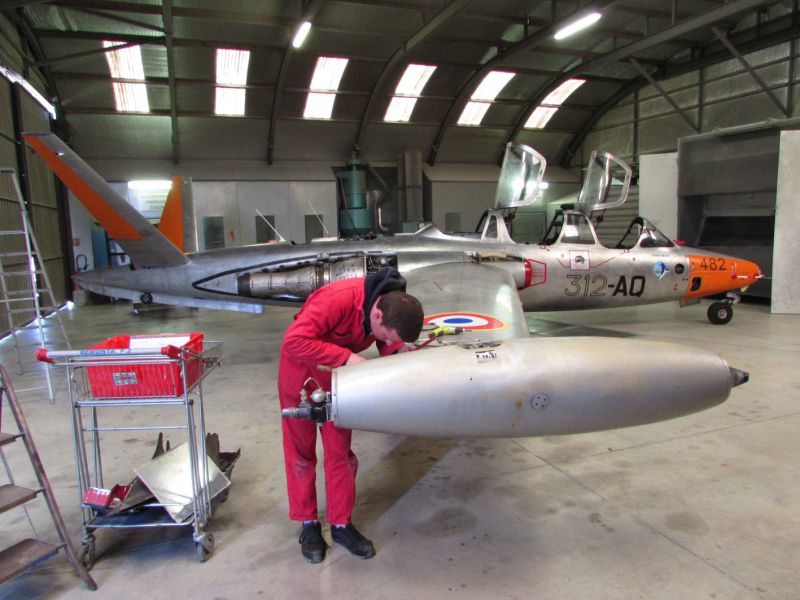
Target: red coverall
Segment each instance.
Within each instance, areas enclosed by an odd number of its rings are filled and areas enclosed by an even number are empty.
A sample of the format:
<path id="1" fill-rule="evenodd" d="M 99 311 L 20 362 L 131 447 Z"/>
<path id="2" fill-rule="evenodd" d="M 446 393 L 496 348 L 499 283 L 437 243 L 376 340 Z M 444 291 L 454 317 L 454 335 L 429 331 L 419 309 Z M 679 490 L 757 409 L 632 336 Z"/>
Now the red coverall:
<path id="1" fill-rule="evenodd" d="M 351 354 L 363 351 L 376 340 L 372 335 L 366 336 L 363 325 L 365 296 L 364 277 L 333 282 L 319 289 L 310 295 L 286 332 L 281 348 L 278 387 L 281 408 L 296 407 L 300 402 L 300 390 L 307 377 L 313 376 L 326 391 L 330 390 L 331 374 L 317 369 L 317 364 L 334 367 L 343 365 Z M 293 520 L 318 520 L 315 480 L 317 459 L 316 454 L 316 423 L 306 420 L 282 419 L 284 455 L 290 508 L 289 517 Z M 350 448 L 352 430 L 339 428 L 329 421 L 320 428 L 323 443 L 328 522 L 336 525 L 349 523 L 355 500 L 355 481 L 358 464 L 357 458 Z M 398 347 L 377 342 L 380 355 L 389 354 Z"/>

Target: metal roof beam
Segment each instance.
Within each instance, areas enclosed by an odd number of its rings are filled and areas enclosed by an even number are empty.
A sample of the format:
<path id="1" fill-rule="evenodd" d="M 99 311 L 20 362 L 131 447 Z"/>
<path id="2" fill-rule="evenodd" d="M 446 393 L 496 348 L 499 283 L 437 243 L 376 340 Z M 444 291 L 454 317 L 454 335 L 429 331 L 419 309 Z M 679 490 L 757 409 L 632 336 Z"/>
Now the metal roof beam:
<path id="1" fill-rule="evenodd" d="M 379 91 L 393 71 L 395 66 L 410 52 L 416 47 L 423 42 L 464 7 L 469 0 L 453 0 L 433 17 L 421 28 L 408 39 L 402 45 L 385 64 L 376 82 L 372 87 L 367 103 L 362 113 L 358 129 L 353 144 L 353 152 L 360 153 L 360 147 L 367 120 L 373 108 Z"/>
<path id="2" fill-rule="evenodd" d="M 445 118 L 441 124 L 429 154 L 428 163 L 433 166 L 447 130 L 454 120 L 456 114 L 465 104 L 468 98 L 478 86 L 482 76 L 500 65 L 509 58 L 536 45 L 549 38 L 561 27 L 577 18 L 581 15 L 596 10 L 600 10 L 612 4 L 615 0 L 595 0 L 588 3 L 578 11 L 541 29 L 519 42 L 502 51 L 496 56 L 476 70 L 472 74 L 460 89 L 455 101 L 451 105 Z"/>
<path id="3" fill-rule="evenodd" d="M 172 0 L 162 0 L 162 13 L 167 61 L 169 89 L 170 114 L 171 132 L 171 140 L 173 152 L 173 163 L 178 164 L 180 160 L 180 135 L 177 116 L 177 98 L 175 80 L 175 68 L 173 50 L 173 31 L 172 8 Z"/>
<path id="4" fill-rule="evenodd" d="M 524 112 L 520 114 L 510 136 L 506 141 L 513 141 L 521 130 L 530 114 L 541 101 L 547 93 L 569 78 L 579 76 L 586 70 L 592 67 L 618 61 L 627 61 L 635 54 L 701 28 L 706 27 L 744 11 L 754 9 L 774 2 L 776 0 L 731 0 L 730 2 L 700 14 L 696 15 L 635 42 L 630 43 L 595 59 L 583 63 L 554 78 L 545 85 L 539 89 Z"/>
<path id="5" fill-rule="evenodd" d="M 274 152 L 275 129 L 279 111 L 280 103 L 280 99 L 293 50 L 292 39 L 290 39 L 284 51 L 282 60 L 274 90 L 269 123 L 268 131 L 266 160 L 269 165 L 273 165 Z M 325 0 L 311 0 L 311 1 L 304 13 L 298 21 L 298 24 L 307 21 L 312 21 L 316 16 L 323 5 Z"/>
<path id="6" fill-rule="evenodd" d="M 735 46 L 720 29 L 716 27 L 711 27 L 714 34 L 726 48 L 737 60 L 756 82 L 759 86 L 778 107 L 785 116 L 789 117 L 791 113 L 789 106 L 783 104 L 751 65 L 747 61 Z"/>

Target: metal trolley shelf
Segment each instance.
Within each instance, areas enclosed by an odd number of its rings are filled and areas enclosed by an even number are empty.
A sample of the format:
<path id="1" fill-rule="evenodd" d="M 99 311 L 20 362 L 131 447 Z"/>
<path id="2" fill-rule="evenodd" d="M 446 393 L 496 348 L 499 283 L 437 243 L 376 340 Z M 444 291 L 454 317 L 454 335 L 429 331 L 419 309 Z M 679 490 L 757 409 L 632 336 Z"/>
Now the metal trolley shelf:
<path id="1" fill-rule="evenodd" d="M 180 346 L 172 345 L 144 348 L 100 348 L 64 351 L 40 350 L 37 358 L 66 369 L 79 495 L 82 509 L 83 537 L 79 557 L 88 569 L 95 561 L 95 530 L 105 528 L 175 527 L 192 526 L 197 558 L 202 562 L 209 558 L 214 548 L 213 534 L 205 529 L 212 516 L 211 500 L 217 495 L 224 502 L 229 481 L 208 456 L 203 397 L 203 381 L 222 361 L 222 342 L 203 341 L 201 336 L 192 343 Z M 179 470 L 187 486 L 184 494 L 179 490 L 166 501 L 162 495 L 151 493 L 145 485 L 141 471 L 124 498 L 109 509 L 85 501 L 92 488 L 105 489 L 101 448 L 101 439 L 109 432 L 142 430 L 165 431 L 185 431 L 187 448 L 166 453 L 161 458 L 180 456 Z M 137 424 L 126 412 L 124 425 L 101 426 L 99 417 L 121 407 L 167 407 L 178 407 L 169 413 L 176 422 L 160 424 Z M 154 412 L 143 408 L 136 416 Z M 188 464 L 189 475 L 184 474 Z"/>

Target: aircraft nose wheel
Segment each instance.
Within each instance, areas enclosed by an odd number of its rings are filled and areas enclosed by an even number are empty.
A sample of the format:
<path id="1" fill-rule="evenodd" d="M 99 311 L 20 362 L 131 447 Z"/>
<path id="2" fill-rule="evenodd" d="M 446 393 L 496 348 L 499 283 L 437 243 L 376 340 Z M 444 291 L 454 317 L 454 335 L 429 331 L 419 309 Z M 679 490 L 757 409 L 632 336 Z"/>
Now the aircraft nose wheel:
<path id="1" fill-rule="evenodd" d="M 733 317 L 733 308 L 731 303 L 722 301 L 711 303 L 707 312 L 707 316 L 710 322 L 716 325 L 723 325 L 728 323 Z"/>

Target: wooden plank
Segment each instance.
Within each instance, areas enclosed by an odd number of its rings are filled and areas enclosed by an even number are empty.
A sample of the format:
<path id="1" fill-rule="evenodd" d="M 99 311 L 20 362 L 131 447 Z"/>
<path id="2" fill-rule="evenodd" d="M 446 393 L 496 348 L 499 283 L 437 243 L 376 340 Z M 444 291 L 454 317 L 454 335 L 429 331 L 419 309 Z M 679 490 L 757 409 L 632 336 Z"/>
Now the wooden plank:
<path id="1" fill-rule="evenodd" d="M 60 547 L 34 539 L 26 539 L 0 552 L 0 584 L 4 583 L 20 574 L 28 568 L 56 554 Z"/>
<path id="2" fill-rule="evenodd" d="M 9 484 L 0 486 L 0 513 L 4 512 L 22 504 L 36 497 L 37 492 L 31 489 Z"/>

